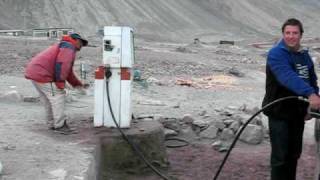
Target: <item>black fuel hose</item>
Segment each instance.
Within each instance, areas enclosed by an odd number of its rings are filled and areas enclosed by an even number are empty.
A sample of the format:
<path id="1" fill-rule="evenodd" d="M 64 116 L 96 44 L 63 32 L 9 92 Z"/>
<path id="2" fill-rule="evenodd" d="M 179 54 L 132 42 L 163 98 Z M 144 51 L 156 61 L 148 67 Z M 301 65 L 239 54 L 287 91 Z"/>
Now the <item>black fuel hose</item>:
<path id="1" fill-rule="evenodd" d="M 144 161 L 146 165 L 152 169 L 152 171 L 153 171 L 163 179 L 166 180 L 170 180 L 169 177 L 168 177 L 162 173 L 148 161 L 136 144 L 130 140 L 130 139 L 121 129 L 119 125 L 115 119 L 111 105 L 110 97 L 109 92 L 109 79 L 108 79 L 111 75 L 111 73 L 109 77 L 107 76 L 106 84 L 107 98 L 110 111 L 112 118 L 118 130 L 121 134 L 124 140 L 128 142 L 128 143 L 134 151 L 139 157 L 140 159 Z"/>
<path id="2" fill-rule="evenodd" d="M 187 140 L 181 138 L 173 137 L 169 137 L 171 138 L 166 138 L 165 140 L 166 142 L 175 141 L 180 142 L 180 144 L 176 145 L 174 145 L 166 144 L 166 147 L 169 148 L 177 148 L 187 146 L 190 144 Z"/>
<path id="3" fill-rule="evenodd" d="M 276 100 L 271 102 L 263 107 L 248 119 L 244 125 L 241 128 L 236 135 L 236 136 L 226 154 L 223 160 L 218 169 L 218 170 L 213 178 L 213 180 L 217 180 L 220 173 L 225 163 L 228 158 L 228 157 L 232 150 L 239 138 L 241 134 L 248 124 L 259 114 L 266 109 L 274 105 L 275 104 L 279 103 L 279 102 L 291 99 L 295 99 L 309 103 L 307 99 L 303 97 L 299 96 L 290 96 L 286 97 L 280 98 Z"/>

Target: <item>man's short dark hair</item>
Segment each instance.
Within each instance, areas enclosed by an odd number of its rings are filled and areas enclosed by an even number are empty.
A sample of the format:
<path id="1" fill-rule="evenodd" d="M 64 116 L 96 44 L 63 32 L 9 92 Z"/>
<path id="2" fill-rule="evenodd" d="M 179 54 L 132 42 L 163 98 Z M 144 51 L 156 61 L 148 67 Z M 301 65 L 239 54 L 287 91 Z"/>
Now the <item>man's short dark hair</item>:
<path id="1" fill-rule="evenodd" d="M 294 26 L 298 26 L 300 30 L 300 33 L 303 34 L 303 32 L 304 32 L 302 23 L 298 20 L 294 18 L 291 18 L 287 20 L 282 26 L 282 33 L 284 33 L 284 31 L 285 27 L 289 25 Z"/>

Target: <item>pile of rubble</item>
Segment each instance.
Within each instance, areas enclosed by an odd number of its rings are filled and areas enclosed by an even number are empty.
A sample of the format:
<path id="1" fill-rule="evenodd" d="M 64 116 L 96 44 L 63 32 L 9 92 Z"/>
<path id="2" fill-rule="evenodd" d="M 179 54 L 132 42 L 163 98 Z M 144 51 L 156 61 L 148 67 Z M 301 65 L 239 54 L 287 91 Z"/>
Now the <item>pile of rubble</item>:
<path id="1" fill-rule="evenodd" d="M 137 117 L 137 119 L 152 120 L 156 120 L 163 124 L 166 138 L 176 137 L 181 138 L 186 140 L 190 143 L 194 143 L 203 141 L 207 142 L 209 141 L 216 150 L 221 151 L 226 151 L 229 147 L 240 129 L 254 113 L 258 111 L 258 107 L 251 110 L 248 110 L 244 104 L 243 106 L 238 108 L 234 107 L 227 107 L 224 109 L 214 109 L 214 115 L 210 115 L 205 111 L 199 113 L 199 119 L 196 119 L 189 114 L 187 114 L 180 118 L 176 118 L 164 117 L 160 115 L 152 116 L 154 115 L 142 115 Z M 251 121 L 242 133 L 240 137 L 240 141 L 250 144 L 258 144 L 262 143 L 265 137 L 267 137 L 267 130 L 263 122 L 263 116 L 260 114 L 255 118 Z"/>

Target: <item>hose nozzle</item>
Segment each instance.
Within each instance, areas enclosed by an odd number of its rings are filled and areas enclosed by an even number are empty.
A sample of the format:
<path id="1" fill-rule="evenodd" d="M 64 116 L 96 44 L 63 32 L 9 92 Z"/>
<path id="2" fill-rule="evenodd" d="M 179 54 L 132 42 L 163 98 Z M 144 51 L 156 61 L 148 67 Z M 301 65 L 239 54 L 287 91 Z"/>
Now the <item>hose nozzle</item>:
<path id="1" fill-rule="evenodd" d="M 105 67 L 105 76 L 108 81 L 109 79 L 112 75 L 111 69 L 109 64 L 108 63 Z"/>
<path id="2" fill-rule="evenodd" d="M 298 100 L 299 100 L 309 103 L 309 100 L 306 98 L 302 96 L 298 96 Z"/>

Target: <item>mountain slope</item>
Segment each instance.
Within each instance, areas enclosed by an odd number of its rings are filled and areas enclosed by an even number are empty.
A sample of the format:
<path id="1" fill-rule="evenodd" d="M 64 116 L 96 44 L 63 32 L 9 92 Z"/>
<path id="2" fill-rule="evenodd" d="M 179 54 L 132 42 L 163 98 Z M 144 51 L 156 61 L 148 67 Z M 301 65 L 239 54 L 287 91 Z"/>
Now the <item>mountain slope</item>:
<path id="1" fill-rule="evenodd" d="M 137 35 L 145 38 L 152 39 L 190 40 L 196 37 L 210 38 L 214 39 L 217 37 L 227 37 L 237 39 L 247 36 L 258 36 L 278 34 L 281 24 L 289 17 L 296 17 L 302 20 L 306 27 L 306 32 L 311 34 L 316 33 L 319 28 L 319 15 L 318 10 L 320 6 L 320 0 L 271 0 L 267 1 L 259 0 L 243 0 L 239 1 L 229 0 L 163 0 L 159 1 L 153 0 L 89 0 L 85 1 L 75 0 L 0 0 L 0 29 L 17 29 L 30 28 L 53 27 L 72 27 L 88 36 L 93 35 L 104 26 L 109 25 L 125 25 L 133 27 Z"/>

